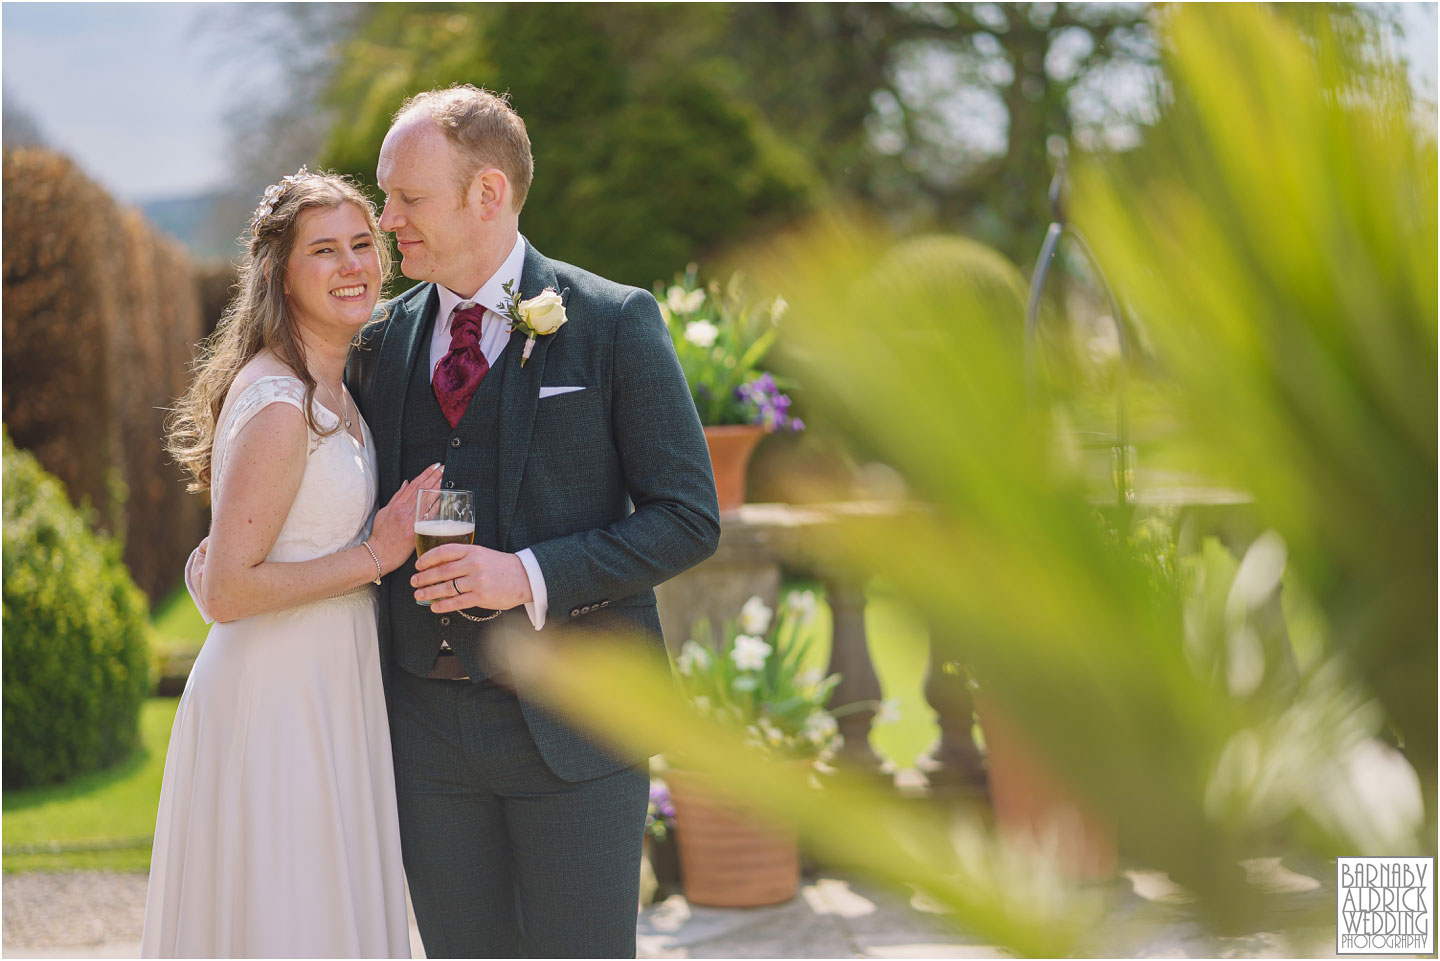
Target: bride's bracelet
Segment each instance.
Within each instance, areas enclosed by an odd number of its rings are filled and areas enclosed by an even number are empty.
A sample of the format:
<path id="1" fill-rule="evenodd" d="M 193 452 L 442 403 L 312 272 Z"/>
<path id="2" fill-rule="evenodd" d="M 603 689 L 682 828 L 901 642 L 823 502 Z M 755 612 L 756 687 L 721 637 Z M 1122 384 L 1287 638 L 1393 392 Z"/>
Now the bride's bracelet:
<path id="1" fill-rule="evenodd" d="M 370 546 L 367 541 L 362 541 L 362 546 L 370 555 L 375 564 L 377 575 L 375 580 L 368 582 L 378 586 L 382 584 L 383 571 L 378 556 Z"/>

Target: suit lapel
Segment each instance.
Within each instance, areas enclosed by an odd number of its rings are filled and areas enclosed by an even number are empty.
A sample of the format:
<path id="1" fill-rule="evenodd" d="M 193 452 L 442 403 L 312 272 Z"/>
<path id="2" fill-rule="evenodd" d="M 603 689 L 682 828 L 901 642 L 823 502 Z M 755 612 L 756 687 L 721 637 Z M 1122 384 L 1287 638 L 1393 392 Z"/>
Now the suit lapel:
<path id="1" fill-rule="evenodd" d="M 497 544 L 504 546 L 515 507 L 530 443 L 547 351 L 553 335 L 538 337 L 529 360 L 521 365 L 527 335 L 514 331 L 501 360 L 506 366 L 500 408 L 498 466 L 498 491 Z M 553 267 L 527 240 L 525 257 L 520 284 L 521 299 L 533 298 L 547 287 L 559 290 Z"/>
<path id="2" fill-rule="evenodd" d="M 379 449 L 382 490 L 396 491 L 401 484 L 401 427 L 416 356 L 422 344 L 429 316 L 438 309 L 438 290 L 434 284 L 426 284 L 427 291 L 397 306 L 377 362 L 376 384 L 373 396 L 378 399 L 376 415 L 371 424 Z"/>

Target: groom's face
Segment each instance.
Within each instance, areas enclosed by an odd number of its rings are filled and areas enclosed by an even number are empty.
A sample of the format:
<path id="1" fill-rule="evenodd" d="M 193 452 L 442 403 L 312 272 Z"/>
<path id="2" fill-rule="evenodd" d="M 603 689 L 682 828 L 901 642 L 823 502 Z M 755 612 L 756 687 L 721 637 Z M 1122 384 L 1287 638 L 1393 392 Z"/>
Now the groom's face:
<path id="1" fill-rule="evenodd" d="M 379 223 L 383 230 L 394 232 L 402 259 L 401 269 L 406 278 L 439 283 L 464 296 L 472 294 L 487 278 L 476 276 L 476 250 L 485 250 L 489 225 L 480 215 L 474 182 L 466 193 L 459 189 L 460 156 L 442 132 L 424 116 L 403 120 L 387 134 L 381 149 L 376 179 L 387 200 Z"/>

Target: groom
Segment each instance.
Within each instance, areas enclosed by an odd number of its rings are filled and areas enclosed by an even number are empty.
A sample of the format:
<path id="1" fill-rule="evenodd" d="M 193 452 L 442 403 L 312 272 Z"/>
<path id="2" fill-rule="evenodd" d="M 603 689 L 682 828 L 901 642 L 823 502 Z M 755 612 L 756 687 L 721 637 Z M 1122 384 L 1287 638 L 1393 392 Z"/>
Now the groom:
<path id="1" fill-rule="evenodd" d="M 544 257 L 518 233 L 518 220 L 534 170 L 526 127 L 505 99 L 469 85 L 419 94 L 402 105 L 381 147 L 377 181 L 387 197 L 380 226 L 397 237 L 403 274 L 422 283 L 387 305 L 388 315 L 353 353 L 346 378 L 374 434 L 382 502 L 426 465 L 443 462 L 445 487 L 474 492 L 474 545 L 445 545 L 389 575 L 380 594 L 380 654 L 386 675 L 404 858 L 413 904 L 430 957 L 633 957 L 640 854 L 649 787 L 644 759 L 611 754 L 510 688 L 506 650 L 534 641 L 536 630 L 557 635 L 611 631 L 636 636 L 658 660 L 664 657 L 653 587 L 712 554 L 720 528 L 712 475 L 701 426 L 653 296 Z M 527 333 L 507 331 L 508 282 L 521 302 L 553 290 L 563 299 L 563 326 L 553 297 L 527 355 Z"/>

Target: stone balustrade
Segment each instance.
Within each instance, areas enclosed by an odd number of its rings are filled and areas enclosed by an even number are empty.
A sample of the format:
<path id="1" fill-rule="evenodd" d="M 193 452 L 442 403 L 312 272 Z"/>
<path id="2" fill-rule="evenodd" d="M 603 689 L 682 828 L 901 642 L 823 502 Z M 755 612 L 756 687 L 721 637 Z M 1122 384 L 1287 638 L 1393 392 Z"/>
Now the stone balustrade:
<path id="1" fill-rule="evenodd" d="M 723 519 L 719 547 L 711 559 L 657 587 L 662 628 L 673 655 L 692 634 L 691 625 L 701 618 L 709 620 L 714 643 L 725 621 L 736 616 L 749 596 L 759 596 L 771 609 L 776 609 L 784 576 L 810 576 L 822 582 L 832 613 L 833 631 L 828 671 L 843 676 L 831 698 L 834 705 L 881 700 L 882 692 L 871 656 L 865 625 L 865 586 L 849 572 L 819 558 L 814 545 L 827 528 L 846 518 L 871 517 L 881 520 L 909 507 L 893 502 L 854 502 L 825 505 L 748 504 Z M 974 705 L 966 668 L 940 655 L 947 647 L 933 629 L 923 695 L 935 714 L 940 731 L 936 743 L 917 762 L 933 795 L 971 796 L 986 789 L 985 762 L 972 737 Z M 1258 533 L 1248 510 L 1250 498 L 1243 493 L 1198 486 L 1173 485 L 1139 490 L 1133 502 L 1122 505 L 1097 497 L 1095 506 L 1122 527 L 1128 526 L 1130 513 L 1139 507 L 1173 507 L 1182 553 L 1193 549 L 1202 537 L 1215 535 L 1239 555 Z M 853 770 L 889 776 L 868 742 L 875 712 L 867 710 L 844 715 L 838 722 L 846 744 L 838 760 Z"/>

